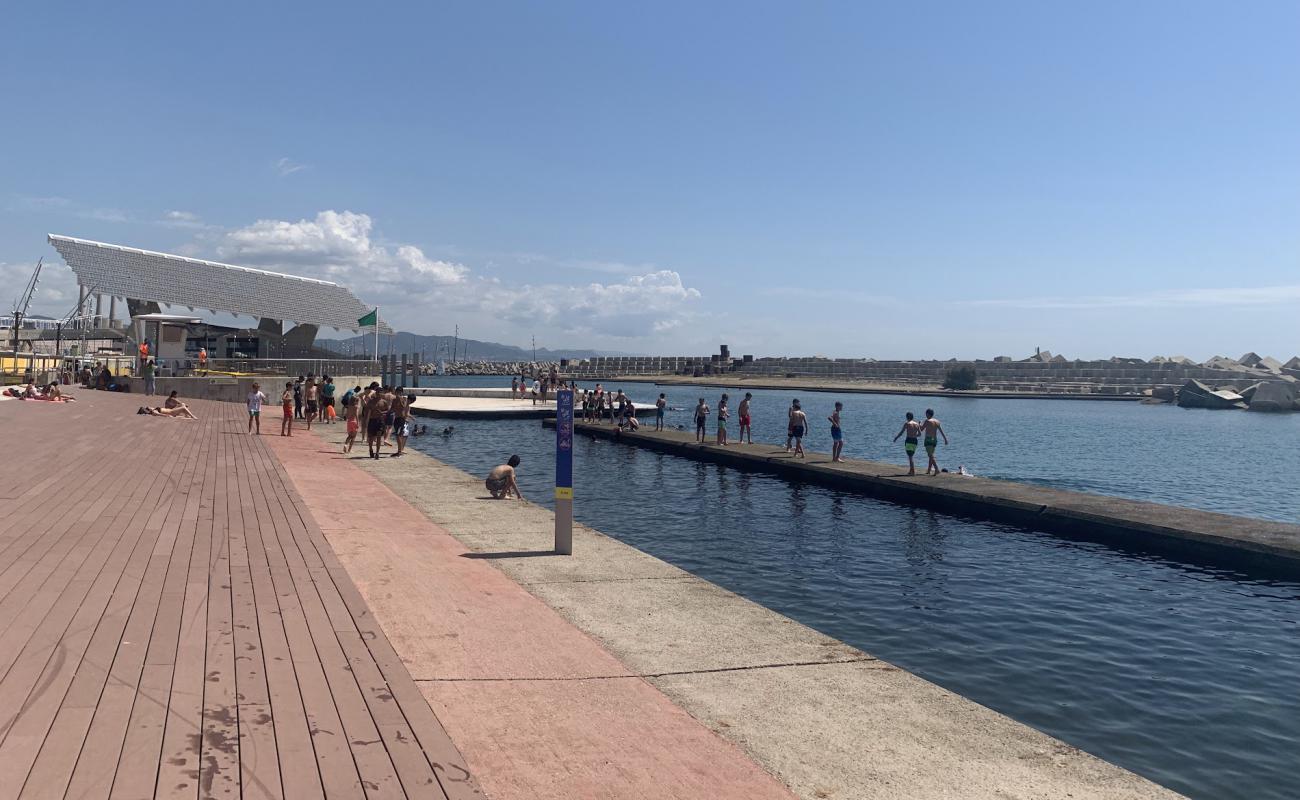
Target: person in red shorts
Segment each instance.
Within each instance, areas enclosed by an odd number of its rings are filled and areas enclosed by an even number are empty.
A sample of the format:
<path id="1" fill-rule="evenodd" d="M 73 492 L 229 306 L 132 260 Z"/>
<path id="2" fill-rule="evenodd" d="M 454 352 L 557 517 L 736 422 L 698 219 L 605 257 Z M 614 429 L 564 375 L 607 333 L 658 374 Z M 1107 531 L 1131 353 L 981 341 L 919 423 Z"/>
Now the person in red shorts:
<path id="1" fill-rule="evenodd" d="M 747 392 L 744 398 L 739 405 L 738 411 L 739 421 L 739 438 L 742 445 L 746 440 L 746 434 L 748 433 L 748 442 L 752 445 L 751 412 L 750 410 L 752 398 L 752 393 Z"/>

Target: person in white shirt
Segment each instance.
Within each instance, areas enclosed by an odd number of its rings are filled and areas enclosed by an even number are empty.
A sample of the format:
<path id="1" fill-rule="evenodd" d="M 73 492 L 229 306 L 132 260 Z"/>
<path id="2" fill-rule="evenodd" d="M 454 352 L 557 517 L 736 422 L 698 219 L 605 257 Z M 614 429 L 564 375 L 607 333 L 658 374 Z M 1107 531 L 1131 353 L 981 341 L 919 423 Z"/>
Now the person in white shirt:
<path id="1" fill-rule="evenodd" d="M 254 382 L 246 400 L 249 416 L 248 431 L 251 435 L 256 427 L 256 434 L 260 436 L 260 411 L 263 403 L 267 401 L 266 395 L 261 392 L 259 383 Z"/>

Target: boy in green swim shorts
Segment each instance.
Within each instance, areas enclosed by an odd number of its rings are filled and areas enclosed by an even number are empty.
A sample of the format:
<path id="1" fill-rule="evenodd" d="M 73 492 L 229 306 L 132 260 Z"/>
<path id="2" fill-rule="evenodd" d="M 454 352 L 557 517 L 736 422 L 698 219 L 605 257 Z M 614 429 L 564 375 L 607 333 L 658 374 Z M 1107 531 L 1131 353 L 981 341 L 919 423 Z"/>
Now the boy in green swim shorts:
<path id="1" fill-rule="evenodd" d="M 908 411 L 905 416 L 905 422 L 903 426 L 893 439 L 895 443 L 900 436 L 906 434 L 905 443 L 905 450 L 909 463 L 909 475 L 915 475 L 914 460 L 914 455 L 916 451 L 919 437 L 922 431 L 922 425 L 914 419 L 914 415 Z"/>
<path id="2" fill-rule="evenodd" d="M 943 438 L 944 445 L 948 446 L 949 442 L 939 420 L 934 417 L 933 409 L 927 409 L 925 413 L 926 419 L 922 425 L 924 433 L 924 444 L 928 457 L 928 462 L 926 474 L 930 474 L 931 468 L 936 476 L 941 472 L 935 456 L 939 435 Z"/>

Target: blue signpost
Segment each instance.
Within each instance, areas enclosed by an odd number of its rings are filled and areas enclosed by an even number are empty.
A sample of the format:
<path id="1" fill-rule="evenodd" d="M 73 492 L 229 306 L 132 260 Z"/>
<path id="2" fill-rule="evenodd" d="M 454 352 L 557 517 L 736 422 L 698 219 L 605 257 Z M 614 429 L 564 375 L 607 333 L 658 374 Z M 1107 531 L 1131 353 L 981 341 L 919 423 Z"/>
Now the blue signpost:
<path id="1" fill-rule="evenodd" d="M 574 391 L 567 389 L 562 389 L 557 392 L 555 507 L 555 525 L 554 548 L 557 554 L 572 555 L 573 480 Z"/>

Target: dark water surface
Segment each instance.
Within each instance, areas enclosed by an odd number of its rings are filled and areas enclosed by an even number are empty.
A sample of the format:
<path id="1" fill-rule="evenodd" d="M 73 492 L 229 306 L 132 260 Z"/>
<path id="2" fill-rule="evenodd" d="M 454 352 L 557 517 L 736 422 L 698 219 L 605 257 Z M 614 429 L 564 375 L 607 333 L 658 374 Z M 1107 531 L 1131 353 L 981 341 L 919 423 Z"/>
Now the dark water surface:
<path id="1" fill-rule="evenodd" d="M 1010 527 L 902 507 L 874 499 L 580 437 L 575 444 L 575 508 L 578 519 L 630 544 L 1034 727 L 1196 798 L 1300 798 L 1300 581 L 1270 580 Z M 455 434 L 412 439 L 419 450 L 478 475 L 516 451 L 522 456 L 521 485 L 528 498 L 550 507 L 555 434 L 534 422 L 455 422 Z M 1019 414 L 1046 413 L 1079 429 L 1090 418 L 1174 419 L 1179 410 L 1105 404 L 1016 401 L 995 406 Z M 976 439 L 981 403 L 951 401 L 941 409 L 958 437 Z M 906 398 L 864 398 L 849 419 L 852 432 L 876 402 L 889 412 L 920 405 Z M 990 475 L 993 456 L 972 442 L 966 463 Z M 1046 446 L 1031 456 L 1045 470 L 1064 448 Z M 884 445 L 868 454 L 863 439 L 853 438 L 854 453 L 879 457 L 890 451 Z M 760 438 L 774 439 L 767 408 L 760 412 Z M 1023 435 L 1045 443 L 1054 438 L 1038 430 Z"/>
<path id="2" fill-rule="evenodd" d="M 901 443 L 890 442 L 909 410 L 920 418 L 927 407 L 935 409 L 952 443 L 938 450 L 940 465 L 955 470 L 959 464 L 981 476 L 1289 522 L 1300 522 L 1300 413 L 1279 415 L 1231 411 L 1198 410 L 1118 401 L 1017 400 L 824 393 L 820 392 L 751 390 L 754 395 L 754 440 L 784 444 L 789 399 L 799 396 L 813 426 L 804 446 L 817 452 L 831 452 L 828 417 L 836 400 L 844 401 L 845 457 L 906 463 Z M 684 409 L 668 414 L 671 425 L 692 426 L 691 411 L 701 396 L 716 410 L 721 392 L 729 392 L 732 416 L 729 428 L 734 438 L 738 429 L 737 408 L 744 390 L 613 382 L 605 388 L 623 389 L 639 402 L 650 402 L 664 391 L 671 407 Z M 509 386 L 508 378 L 440 378 L 450 385 Z M 715 423 L 711 417 L 708 430 L 712 437 Z"/>

